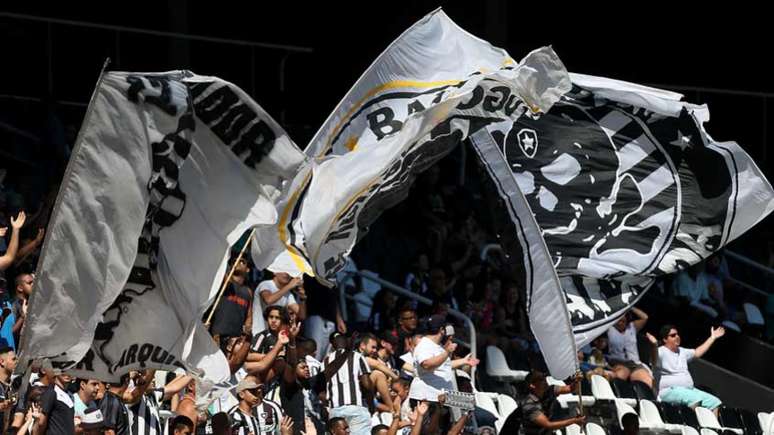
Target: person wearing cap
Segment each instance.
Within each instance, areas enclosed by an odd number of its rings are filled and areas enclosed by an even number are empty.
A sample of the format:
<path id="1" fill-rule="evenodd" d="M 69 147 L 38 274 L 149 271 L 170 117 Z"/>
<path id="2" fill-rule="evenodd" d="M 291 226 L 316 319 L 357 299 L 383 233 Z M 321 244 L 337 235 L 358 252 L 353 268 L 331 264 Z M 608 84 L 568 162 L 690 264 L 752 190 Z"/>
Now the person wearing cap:
<path id="1" fill-rule="evenodd" d="M 84 435 L 99 435 L 105 433 L 104 429 L 105 427 L 104 420 L 101 411 L 95 407 L 90 407 L 85 409 L 81 418 L 80 428 Z"/>
<path id="2" fill-rule="evenodd" d="M 40 413 L 37 423 L 38 433 L 74 435 L 75 431 L 74 416 L 74 403 L 72 398 L 66 391 L 64 386 L 71 380 L 70 376 L 62 374 L 61 370 L 48 368 L 42 371 L 41 383 L 46 387 L 40 399 Z"/>
<path id="3" fill-rule="evenodd" d="M 278 404 L 263 397 L 266 390 L 265 385 L 259 382 L 255 376 L 247 376 L 239 382 L 236 388 L 239 404 L 230 410 L 228 414 L 233 424 L 234 435 L 256 435 L 273 434 L 277 432 L 283 413 L 282 409 Z"/>

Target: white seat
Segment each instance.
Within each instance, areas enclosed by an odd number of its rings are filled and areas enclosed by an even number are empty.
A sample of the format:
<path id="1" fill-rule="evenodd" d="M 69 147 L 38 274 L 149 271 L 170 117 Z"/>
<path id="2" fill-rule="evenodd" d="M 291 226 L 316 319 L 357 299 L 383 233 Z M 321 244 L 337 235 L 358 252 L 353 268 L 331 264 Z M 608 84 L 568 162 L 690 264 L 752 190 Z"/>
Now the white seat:
<path id="1" fill-rule="evenodd" d="M 586 428 L 586 434 L 589 435 L 606 435 L 605 429 L 595 423 L 587 423 Z"/>
<path id="2" fill-rule="evenodd" d="M 650 429 L 652 426 L 648 426 L 647 422 L 641 418 L 639 416 L 633 408 L 627 404 L 624 400 L 620 399 L 614 399 L 615 404 L 616 408 L 617 418 L 619 422 L 619 427 L 623 430 L 623 425 L 622 420 L 623 416 L 630 413 L 638 415 L 639 425 L 640 429 Z"/>
<path id="3" fill-rule="evenodd" d="M 549 386 L 565 386 L 566 384 L 562 381 L 554 378 L 550 376 L 548 376 L 547 375 L 546 380 Z"/>
<path id="4" fill-rule="evenodd" d="M 683 425 L 665 423 L 662 418 L 656 404 L 651 401 L 643 399 L 639 403 L 639 415 L 641 420 L 645 423 L 646 427 L 656 429 L 661 429 L 676 433 L 681 433 Z"/>
<path id="5" fill-rule="evenodd" d="M 733 330 L 739 333 L 741 333 L 742 332 L 740 327 L 739 326 L 739 325 L 734 322 L 729 320 L 726 320 L 721 323 L 726 329 Z"/>
<path id="6" fill-rule="evenodd" d="M 682 435 L 700 435 L 698 431 L 692 427 L 688 426 L 682 426 Z"/>
<path id="7" fill-rule="evenodd" d="M 718 435 L 718 433 L 714 430 L 706 428 L 702 428 L 700 434 L 701 435 Z"/>
<path id="8" fill-rule="evenodd" d="M 476 405 L 479 407 L 493 414 L 496 419 L 500 419 L 500 415 L 490 393 L 480 392 L 475 392 Z"/>
<path id="9" fill-rule="evenodd" d="M 763 412 L 759 412 L 758 415 L 759 424 L 764 435 L 771 435 L 774 428 L 772 422 L 772 414 Z"/>
<path id="10" fill-rule="evenodd" d="M 503 394 L 499 394 L 497 398 L 497 405 L 500 416 L 504 419 L 506 418 L 514 411 L 518 408 L 517 402 L 511 397 L 507 395 Z"/>
<path id="11" fill-rule="evenodd" d="M 761 326 L 765 324 L 765 321 L 762 314 L 760 310 L 756 305 L 749 303 L 744 303 L 743 306 L 746 317 L 747 323 L 750 325 L 756 325 Z"/>
<path id="12" fill-rule="evenodd" d="M 488 375 L 494 378 L 508 382 L 519 381 L 523 381 L 529 372 L 513 370 L 508 366 L 505 356 L 501 350 L 495 346 L 487 346 L 486 353 L 487 351 L 486 370 Z"/>
<path id="13" fill-rule="evenodd" d="M 592 393 L 596 400 L 622 400 L 631 407 L 638 405 L 636 399 L 628 398 L 617 398 L 609 382 L 603 377 L 599 375 L 591 375 L 591 387 Z"/>
<path id="14" fill-rule="evenodd" d="M 572 424 L 572 425 L 566 427 L 565 430 L 565 435 L 580 435 L 581 433 L 581 428 L 580 426 L 576 424 Z"/>
<path id="15" fill-rule="evenodd" d="M 743 429 L 725 428 L 721 426 L 715 414 L 710 410 L 706 408 L 702 407 L 696 407 L 695 410 L 698 422 L 701 427 L 715 430 L 720 431 L 727 430 L 732 431 L 739 434 L 743 434 Z"/>

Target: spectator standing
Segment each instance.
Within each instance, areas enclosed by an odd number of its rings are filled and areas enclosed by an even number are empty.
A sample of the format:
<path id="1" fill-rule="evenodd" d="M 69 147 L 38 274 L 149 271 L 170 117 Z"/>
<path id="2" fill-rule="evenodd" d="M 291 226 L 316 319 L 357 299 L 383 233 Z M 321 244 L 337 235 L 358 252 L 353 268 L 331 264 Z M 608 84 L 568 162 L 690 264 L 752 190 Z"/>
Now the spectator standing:
<path id="1" fill-rule="evenodd" d="M 345 423 L 350 429 L 352 434 L 359 435 L 369 435 L 371 426 L 371 415 L 368 407 L 367 392 L 373 389 L 369 376 L 371 371 L 364 357 L 359 352 L 342 348 L 330 353 L 325 359 L 323 366 L 323 371 L 330 374 L 327 383 L 327 397 L 331 421 L 337 417 L 345 419 Z"/>

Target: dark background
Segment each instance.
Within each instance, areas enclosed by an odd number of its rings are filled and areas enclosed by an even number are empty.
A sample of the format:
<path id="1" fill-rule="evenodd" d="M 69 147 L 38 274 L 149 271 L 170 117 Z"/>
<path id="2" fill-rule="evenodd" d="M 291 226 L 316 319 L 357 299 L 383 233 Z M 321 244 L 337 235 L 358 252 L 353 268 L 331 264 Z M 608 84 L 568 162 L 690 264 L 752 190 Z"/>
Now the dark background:
<path id="1" fill-rule="evenodd" d="M 55 182 L 62 168 L 54 163 L 41 165 L 40 160 L 66 158 L 66 145 L 72 144 L 105 57 L 112 58 L 111 70 L 146 71 L 189 69 L 199 74 L 217 75 L 242 87 L 287 129 L 302 149 L 342 97 L 374 59 L 405 29 L 440 5 L 461 27 L 507 50 L 517 60 L 536 47 L 551 44 L 571 71 L 660 86 L 685 93 L 687 101 L 709 104 L 713 118 L 707 129 L 716 140 L 738 140 L 769 177 L 774 173 L 773 159 L 767 155 L 769 112 L 767 106 L 774 92 L 768 60 L 772 45 L 772 26 L 762 21 L 769 15 L 762 10 L 746 10 L 737 16 L 732 5 L 675 8 L 674 4 L 614 3 L 607 7 L 543 2 L 539 4 L 493 0 L 474 2 L 332 2 L 310 5 L 298 2 L 191 2 L 172 0 L 165 2 L 128 2 L 33 4 L 0 4 L 0 165 L 16 177 Z M 132 28 L 240 41 L 229 43 L 138 33 Z M 753 230 L 753 239 L 769 227 L 764 223 Z M 293 46 L 288 48 L 256 46 L 252 42 Z M 112 28 L 96 28 L 82 25 L 90 23 Z"/>

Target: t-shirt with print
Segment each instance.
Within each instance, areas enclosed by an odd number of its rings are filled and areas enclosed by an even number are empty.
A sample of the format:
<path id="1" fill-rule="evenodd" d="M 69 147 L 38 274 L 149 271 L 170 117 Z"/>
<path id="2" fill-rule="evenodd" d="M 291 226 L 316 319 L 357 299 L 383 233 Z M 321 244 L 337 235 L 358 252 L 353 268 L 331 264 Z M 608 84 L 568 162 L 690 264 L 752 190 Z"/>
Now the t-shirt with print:
<path id="1" fill-rule="evenodd" d="M 552 413 L 553 403 L 556 399 L 557 395 L 557 387 L 550 386 L 542 398 L 540 398 L 533 394 L 529 394 L 525 400 L 521 403 L 521 411 L 523 418 L 522 423 L 525 435 L 550 435 L 553 431 L 540 427 L 534 421 L 542 414 L 546 416 L 550 421 L 552 418 Z"/>
<path id="2" fill-rule="evenodd" d="M 252 307 L 252 293 L 248 287 L 229 283 L 215 312 L 212 319 L 211 333 L 223 337 L 233 337 L 240 336 L 243 331 L 243 326 Z"/>

